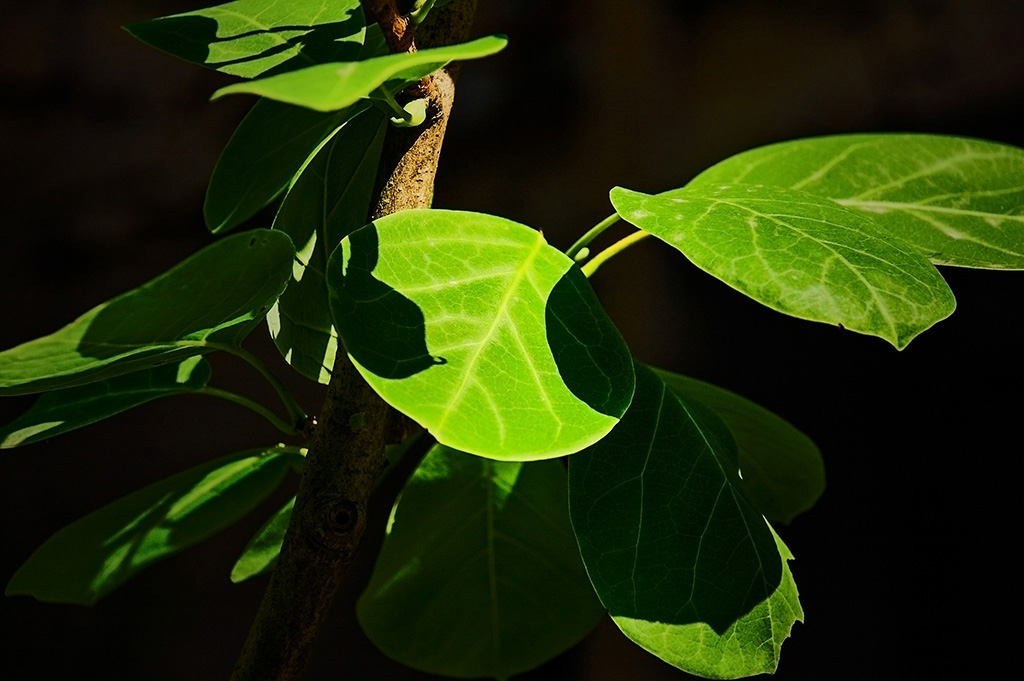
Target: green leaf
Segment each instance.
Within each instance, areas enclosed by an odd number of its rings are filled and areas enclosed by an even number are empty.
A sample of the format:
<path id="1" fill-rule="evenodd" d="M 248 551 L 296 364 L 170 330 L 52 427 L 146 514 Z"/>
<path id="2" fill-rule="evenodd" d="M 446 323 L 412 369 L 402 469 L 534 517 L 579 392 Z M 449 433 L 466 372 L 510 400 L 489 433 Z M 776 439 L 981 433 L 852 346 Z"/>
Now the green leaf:
<path id="1" fill-rule="evenodd" d="M 286 232 L 297 246 L 296 262 L 293 271 L 293 281 L 268 315 L 270 331 L 279 350 L 294 368 L 310 379 L 327 384 L 337 351 L 337 336 L 331 321 L 325 275 L 329 255 L 343 237 L 367 221 L 387 120 L 385 115 L 375 107 L 370 107 L 349 120 L 316 154 L 302 170 L 282 203 L 274 222 L 274 228 Z"/>
<path id="2" fill-rule="evenodd" d="M 570 454 L 602 438 L 615 424 L 628 406 L 634 388 L 630 352 L 572 260 L 546 243 L 542 234 L 523 225 L 489 215 L 454 211 L 408 210 L 381 219 L 349 235 L 331 257 L 327 275 L 333 321 L 360 373 L 387 402 L 425 426 L 442 444 L 487 457 L 510 460 L 542 459 Z"/>
<path id="3" fill-rule="evenodd" d="M 614 617 L 613 621 L 626 636 L 668 663 L 697 675 L 717 679 L 732 679 L 760 673 L 773 673 L 777 668 L 782 645 L 796 621 L 803 621 L 804 614 L 799 602 L 797 588 L 788 563 L 793 557 L 779 537 L 775 535 L 778 549 L 784 560 L 782 582 L 770 596 L 720 634 L 704 623 L 677 625 L 626 617 Z"/>
<path id="4" fill-rule="evenodd" d="M 200 465 L 130 494 L 63 528 L 32 554 L 11 579 L 5 591 L 6 595 L 30 595 L 41 601 L 92 605 L 150 564 L 192 546 L 233 524 L 252 510 L 279 485 L 297 454 L 276 448 L 239 453 Z"/>
<path id="5" fill-rule="evenodd" d="M 237 345 L 255 327 L 284 289 L 291 272 L 294 250 L 288 237 L 281 232 L 258 230 L 226 237 L 205 248 L 153 280 L 96 307 L 58 331 L 0 353 L 0 395 L 24 394 L 80 385 L 158 365 L 167 364 L 216 349 L 218 345 Z"/>
<path id="6" fill-rule="evenodd" d="M 393 81 L 388 87 L 393 91 L 400 90 L 453 61 L 481 58 L 502 50 L 508 41 L 502 36 L 488 36 L 466 43 L 422 50 L 410 53 L 392 54 L 354 62 L 342 62 L 318 65 L 274 76 L 227 86 L 214 93 L 213 99 L 229 94 L 244 93 L 261 95 L 268 98 L 321 111 L 331 111 L 345 108 L 370 95 L 387 82 Z"/>
<path id="7" fill-rule="evenodd" d="M 619 216 L 682 251 L 695 265 L 736 289 L 773 309 L 799 318 L 835 324 L 851 330 L 884 338 L 902 350 L 915 336 L 952 313 L 956 302 L 944 279 L 923 255 L 904 242 L 886 236 L 865 216 L 829 200 L 797 190 L 757 185 L 702 185 L 653 196 L 615 187 L 610 196 Z"/>
<path id="8" fill-rule="evenodd" d="M 129 33 L 151 46 L 187 61 L 241 77 L 252 78 L 262 74 L 284 72 L 311 65 L 354 58 L 361 48 L 365 29 L 360 0 L 238 0 L 229 3 L 124 26 Z"/>
<path id="9" fill-rule="evenodd" d="M 357 605 L 357 616 L 369 639 L 385 653 L 403 664 L 429 673 L 462 678 L 490 677 L 502 680 L 535 667 L 580 641 L 604 614 L 589 585 L 572 538 L 566 506 L 566 483 L 563 465 L 554 461 L 519 463 L 490 461 L 436 445 L 407 483 L 392 512 L 386 537 L 369 584 Z"/>
<path id="10" fill-rule="evenodd" d="M 724 422 L 700 404 L 682 402 L 651 369 L 637 363 L 634 401 L 620 423 L 605 439 L 569 459 L 569 503 L 571 520 L 588 574 L 601 601 L 616 621 L 632 620 L 669 627 L 701 626 L 719 638 L 776 592 L 784 580 L 783 562 L 770 527 L 740 487 L 736 447 Z M 690 651 L 670 649 L 677 658 L 668 661 L 688 671 L 700 672 L 711 650 L 702 646 Z M 765 648 L 774 640 L 764 630 L 743 628 L 736 646 L 745 651 Z M 633 636 L 637 643 L 665 659 L 665 649 L 645 636 Z M 751 667 L 745 674 L 774 670 L 775 654 L 770 665 Z M 729 664 L 737 663 L 737 655 L 730 655 Z M 775 631 L 775 623 L 769 622 L 768 633 Z M 782 627 L 788 632 L 791 618 Z"/>
<path id="11" fill-rule="evenodd" d="M 1024 149 L 975 139 L 919 134 L 858 134 L 804 139 L 764 146 L 726 159 L 695 178 L 689 187 L 725 184 L 762 184 L 796 189 L 833 200 L 872 219 L 888 236 L 905 240 L 937 264 L 1000 269 L 1024 269 Z"/>
<path id="12" fill-rule="evenodd" d="M 42 395 L 27 412 L 0 430 L 0 449 L 11 448 L 44 440 L 94 423 L 158 398 L 200 390 L 206 386 L 211 374 L 210 366 L 203 358 L 196 356 L 175 364 L 146 369 L 82 386 L 53 391 Z"/>
<path id="13" fill-rule="evenodd" d="M 769 521 L 788 523 L 796 516 L 812 507 L 825 489 L 824 466 L 820 452 L 810 438 L 786 421 L 759 405 L 722 388 L 675 373 L 657 369 L 655 373 L 685 402 L 698 402 L 714 411 L 727 425 L 737 445 L 742 488 Z"/>
<path id="14" fill-rule="evenodd" d="M 250 540 L 232 569 L 230 578 L 233 583 L 239 583 L 272 570 L 276 562 L 294 507 L 295 499 L 294 497 L 272 515 Z"/>
<path id="15" fill-rule="evenodd" d="M 244 222 L 275 199 L 290 184 L 313 153 L 347 121 L 362 112 L 363 106 L 326 114 L 261 98 L 238 126 L 217 162 L 208 188 L 204 205 L 204 215 L 208 227 L 212 233 L 225 232 Z"/>

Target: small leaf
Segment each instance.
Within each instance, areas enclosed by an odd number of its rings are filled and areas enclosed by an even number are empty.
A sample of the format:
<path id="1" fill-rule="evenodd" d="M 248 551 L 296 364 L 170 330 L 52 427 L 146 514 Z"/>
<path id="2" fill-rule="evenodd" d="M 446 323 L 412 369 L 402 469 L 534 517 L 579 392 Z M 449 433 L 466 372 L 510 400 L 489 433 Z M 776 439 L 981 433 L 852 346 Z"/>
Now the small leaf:
<path id="1" fill-rule="evenodd" d="M 277 214 L 273 227 L 288 234 L 297 247 L 296 262 L 293 271 L 293 281 L 268 316 L 271 335 L 282 354 L 295 369 L 312 380 L 327 384 L 337 351 L 337 336 L 331 321 L 325 275 L 329 255 L 345 235 L 366 224 L 386 126 L 386 116 L 375 107 L 370 107 L 349 120 L 316 154 L 305 166 L 290 189 Z"/>
<path id="2" fill-rule="evenodd" d="M 268 98 L 321 111 L 331 111 L 345 108 L 370 95 L 387 82 L 394 81 L 388 89 L 399 90 L 454 61 L 481 58 L 502 50 L 508 41 L 502 36 L 489 36 L 466 43 L 427 49 L 409 53 L 392 54 L 354 62 L 342 62 L 318 65 L 270 77 L 230 85 L 220 89 L 214 94 L 213 99 L 229 94 L 244 93 L 261 95 Z"/>
<path id="3" fill-rule="evenodd" d="M 272 569 L 276 562 L 294 508 L 295 498 L 293 497 L 270 518 L 257 532 L 247 544 L 242 554 L 236 562 L 231 571 L 230 578 L 233 583 L 238 583 L 268 572 Z"/>
<path id="4" fill-rule="evenodd" d="M 761 406 L 722 388 L 675 373 L 656 369 L 655 373 L 686 403 L 698 402 L 714 411 L 727 425 L 737 445 L 740 469 L 742 473 L 741 487 L 770 522 L 789 523 L 797 515 L 811 508 L 823 492 L 825 484 L 824 465 L 819 450 L 807 436 L 786 421 Z"/>
<path id="5" fill-rule="evenodd" d="M 124 28 L 141 41 L 181 59 L 233 75 L 251 78 L 267 73 L 278 73 L 313 64 L 340 61 L 356 57 L 361 47 L 365 30 L 360 0 L 290 0 L 286 3 L 275 0 L 237 0 L 225 4 L 129 25 Z"/>
<path id="6" fill-rule="evenodd" d="M 212 233 L 224 233 L 244 222 L 270 203 L 290 184 L 313 153 L 349 119 L 364 109 L 358 107 L 325 114 L 261 98 L 237 127 L 216 164 L 205 198 L 204 215 L 208 227 Z"/>
<path id="7" fill-rule="evenodd" d="M 634 385 L 629 351 L 570 258 L 545 243 L 542 234 L 521 224 L 483 214 L 434 210 L 407 210 L 381 219 L 350 234 L 332 256 L 327 274 L 334 323 L 360 373 L 385 400 L 423 425 L 443 444 L 483 456 L 508 460 L 552 458 L 572 453 L 605 436 L 628 406 Z"/>
<path id="8" fill-rule="evenodd" d="M 27 412 L 0 430 L 0 449 L 11 448 L 44 440 L 94 423 L 158 398 L 200 390 L 206 386 L 211 374 L 210 365 L 199 356 L 188 358 L 180 363 L 147 369 L 81 386 L 52 391 L 41 396 Z"/>
<path id="9" fill-rule="evenodd" d="M 258 230 L 226 237 L 205 248 L 153 280 L 96 307 L 58 331 L 0 353 L 0 395 L 24 394 L 80 385 L 209 352 L 211 343 L 237 345 L 256 326 L 283 290 L 289 278 L 294 251 L 289 238 L 281 232 Z"/>
<path id="10" fill-rule="evenodd" d="M 392 512 L 386 537 L 369 584 L 357 604 L 357 615 L 366 634 L 384 653 L 408 666 L 434 674 L 464 678 L 490 677 L 502 680 L 535 667 L 580 641 L 604 614 L 589 585 L 573 541 L 567 513 L 564 466 L 555 461 L 520 463 L 490 461 L 436 445 L 407 483 Z"/>
<path id="11" fill-rule="evenodd" d="M 279 485 L 290 466 L 290 460 L 298 456 L 281 448 L 240 453 L 200 465 L 130 494 L 63 528 L 32 554 L 11 579 L 5 591 L 6 595 L 29 595 L 41 601 L 92 605 L 150 564 L 192 546 L 233 524 L 252 510 Z"/>
<path id="12" fill-rule="evenodd" d="M 1024 269 L 1024 149 L 976 139 L 918 134 L 858 134 L 802 139 L 760 147 L 728 158 L 696 177 L 686 188 L 724 184 L 762 184 L 790 188 L 827 198 L 869 217 L 888 236 L 906 241 L 937 264 L 1000 269 Z"/>
<path id="13" fill-rule="evenodd" d="M 569 512 L 585 566 L 597 594 L 617 623 L 639 620 L 643 626 L 684 627 L 700 624 L 712 644 L 773 596 L 784 580 L 783 562 L 770 527 L 743 492 L 739 480 L 736 448 L 724 423 L 700 405 L 682 402 L 648 367 L 637 364 L 634 401 L 620 423 L 605 439 L 569 459 Z M 691 650 L 666 649 L 661 641 L 635 635 L 630 628 L 623 628 L 638 644 L 685 670 L 700 673 L 712 650 L 704 644 Z M 778 627 L 770 620 L 766 629 L 741 627 L 735 647 L 744 652 L 772 646 L 777 627 L 788 631 L 794 621 L 788 615 Z M 766 663 L 744 670 L 745 675 L 774 670 L 777 653 Z M 738 654 L 730 653 L 729 664 L 738 663 Z"/>
<path id="14" fill-rule="evenodd" d="M 866 217 L 829 200 L 797 190 L 757 185 L 698 186 L 652 196 L 616 187 L 610 194 L 619 216 L 680 250 L 698 267 L 770 308 L 799 318 L 835 324 L 851 330 L 884 338 L 902 350 L 915 336 L 951 314 L 956 302 L 944 279 L 925 257 L 905 243 L 885 236 Z"/>

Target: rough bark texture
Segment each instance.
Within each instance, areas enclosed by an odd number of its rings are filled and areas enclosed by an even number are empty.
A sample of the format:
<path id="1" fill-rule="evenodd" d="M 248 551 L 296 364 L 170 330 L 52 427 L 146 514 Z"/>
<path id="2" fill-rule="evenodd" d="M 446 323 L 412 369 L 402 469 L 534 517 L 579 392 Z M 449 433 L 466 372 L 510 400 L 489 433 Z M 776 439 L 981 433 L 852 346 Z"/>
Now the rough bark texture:
<path id="1" fill-rule="evenodd" d="M 233 681 L 285 681 L 299 678 L 307 664 L 312 645 L 348 567 L 364 536 L 370 495 L 385 465 L 384 446 L 401 438 L 409 428 L 406 419 L 386 405 L 360 377 L 342 349 L 338 355 L 326 399 L 313 432 L 293 513 L 274 573 L 232 677 Z M 419 128 L 391 128 L 386 139 L 378 185 L 378 200 L 370 213 L 374 219 L 404 209 L 429 207 L 442 140 L 454 97 L 454 82 L 449 69 L 426 78 L 411 95 L 428 98 L 427 119 Z M 416 33 L 421 46 L 452 44 L 467 39 L 478 0 L 455 0 L 432 16 Z M 390 42 L 395 39 L 394 2 L 363 2 L 368 15 L 379 19 Z M 414 40 L 404 38 L 394 44 L 415 50 Z"/>

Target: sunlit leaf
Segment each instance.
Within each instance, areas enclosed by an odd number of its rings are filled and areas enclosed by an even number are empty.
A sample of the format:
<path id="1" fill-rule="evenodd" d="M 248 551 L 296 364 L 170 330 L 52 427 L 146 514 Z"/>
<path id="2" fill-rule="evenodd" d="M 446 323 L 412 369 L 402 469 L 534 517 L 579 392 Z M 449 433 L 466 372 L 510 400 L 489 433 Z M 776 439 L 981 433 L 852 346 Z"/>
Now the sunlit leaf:
<path id="1" fill-rule="evenodd" d="M 275 565 L 294 508 L 295 498 L 293 497 L 270 518 L 265 523 L 250 540 L 232 569 L 230 576 L 231 582 L 238 583 L 270 571 Z"/>
<path id="2" fill-rule="evenodd" d="M 851 330 L 884 338 L 902 350 L 915 336 L 952 313 L 956 304 L 948 285 L 931 263 L 905 242 L 887 237 L 864 215 L 827 199 L 793 189 L 755 185 L 701 185 L 654 196 L 619 188 L 611 190 L 612 203 L 621 217 L 675 247 L 703 270 L 771 308 L 799 318 L 835 324 Z"/>
<path id="3" fill-rule="evenodd" d="M 399 90 L 453 61 L 482 58 L 500 51 L 508 41 L 503 37 L 489 36 L 466 43 L 420 50 L 415 52 L 392 54 L 354 62 L 343 62 L 324 64 L 256 80 L 233 84 L 220 89 L 214 94 L 214 98 L 237 93 L 257 94 L 272 99 L 321 111 L 331 111 L 345 108 L 370 95 L 387 82 L 394 84 L 392 90 Z"/>
<path id="4" fill-rule="evenodd" d="M 441 443 L 479 455 L 510 460 L 550 458 L 572 453 L 598 440 L 613 427 L 630 402 L 633 386 L 632 365 L 628 350 L 573 261 L 546 243 L 542 234 L 523 225 L 489 215 L 451 211 L 407 210 L 381 219 L 350 234 L 335 251 L 328 266 L 332 317 L 346 348 L 362 375 L 385 400 L 426 427 Z"/>
<path id="5" fill-rule="evenodd" d="M 153 366 L 177 362 L 185 358 L 211 351 L 210 343 L 237 345 L 263 318 L 290 278 L 294 251 L 290 239 L 282 232 L 258 230 L 221 238 L 153 280 L 96 307 L 58 331 L 0 353 L 0 394 L 24 394 L 80 385 Z"/>
<path id="6" fill-rule="evenodd" d="M 808 437 L 789 423 L 761 406 L 722 388 L 668 371 L 656 370 L 657 375 L 685 402 L 698 402 L 714 411 L 727 425 L 737 445 L 743 489 L 769 521 L 788 523 L 797 515 L 811 508 L 824 491 L 825 481 L 824 465 L 819 450 Z"/>
<path id="7" fill-rule="evenodd" d="M 30 595 L 41 601 L 91 605 L 115 589 L 148 565 L 187 548 L 228 527 L 247 514 L 279 485 L 290 466 L 290 460 L 299 456 L 281 448 L 240 453 L 200 465 L 126 496 L 63 528 L 33 553 L 12 577 L 5 591 L 7 595 Z"/>
<path id="8" fill-rule="evenodd" d="M 603 605 L 618 623 L 638 621 L 643 626 L 681 627 L 698 625 L 719 639 L 779 590 L 784 578 L 783 563 L 771 529 L 741 488 L 736 449 L 726 425 L 712 412 L 697 403 L 684 403 L 649 368 L 637 364 L 634 401 L 620 423 L 604 440 L 569 458 L 569 512 L 587 572 Z M 623 628 L 637 643 L 685 670 L 698 672 L 712 651 L 703 645 L 688 651 L 668 649 L 677 658 L 669 660 L 661 643 L 635 634 L 635 628 Z M 776 624 L 768 621 L 767 629 L 740 627 L 735 645 L 747 651 L 772 646 Z M 744 671 L 747 675 L 774 669 L 775 655 L 770 666 L 759 666 Z M 794 620 L 787 613 L 783 628 L 787 633 Z"/>
<path id="9" fill-rule="evenodd" d="M 359 0 L 237 0 L 224 4 L 129 25 L 124 28 L 138 39 L 160 50 L 185 60 L 233 75 L 250 78 L 267 73 L 276 73 L 321 63 L 341 61 L 355 57 L 363 43 L 364 18 Z"/>
<path id="10" fill-rule="evenodd" d="M 38 442 L 94 423 L 158 398 L 197 391 L 206 386 L 211 374 L 210 366 L 203 358 L 195 356 L 178 363 L 137 371 L 105 380 L 43 394 L 30 409 L 14 421 L 0 429 L 0 449 Z"/>
<path id="11" fill-rule="evenodd" d="M 491 461 L 435 445 L 407 483 L 393 511 L 387 534 L 370 582 L 356 607 L 359 620 L 368 637 L 386 654 L 408 666 L 434 674 L 465 678 L 489 677 L 501 680 L 539 665 L 581 640 L 604 614 L 587 580 L 571 533 L 566 504 L 565 467 L 554 461 L 523 463 Z"/>
<path id="12" fill-rule="evenodd" d="M 208 228 L 215 233 L 224 232 L 244 222 L 273 201 L 291 182 L 314 151 L 350 118 L 364 109 L 359 106 L 327 114 L 260 98 L 236 129 L 216 164 L 205 198 L 204 213 Z"/>
<path id="13" fill-rule="evenodd" d="M 1004 269 L 1024 269 L 1024 149 L 976 139 L 916 134 L 859 134 L 802 139 L 765 146 L 728 158 L 699 175 L 687 188 L 741 183 L 771 185 L 796 189 L 833 200 L 872 219 L 885 234 L 908 242 L 937 264 Z"/>
<path id="14" fill-rule="evenodd" d="M 367 222 L 387 118 L 378 108 L 370 107 L 351 119 L 323 146 L 303 169 L 282 203 L 274 222 L 274 228 L 286 232 L 298 248 L 292 281 L 268 316 L 270 331 L 279 350 L 293 367 L 308 378 L 324 383 L 329 380 L 337 349 L 337 336 L 331 321 L 325 275 L 329 255 L 345 235 Z"/>

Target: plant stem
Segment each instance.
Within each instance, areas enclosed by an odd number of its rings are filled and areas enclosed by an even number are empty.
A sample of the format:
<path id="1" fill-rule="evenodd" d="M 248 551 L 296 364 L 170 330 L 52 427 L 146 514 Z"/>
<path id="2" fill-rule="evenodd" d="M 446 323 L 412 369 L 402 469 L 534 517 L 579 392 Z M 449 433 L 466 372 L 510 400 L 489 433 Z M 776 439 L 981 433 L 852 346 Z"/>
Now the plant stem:
<path id="1" fill-rule="evenodd" d="M 250 399 L 232 392 L 218 388 L 207 386 L 195 392 L 201 394 L 221 398 L 239 405 L 256 413 L 268 420 L 276 428 L 289 436 L 296 436 L 301 433 L 292 425 L 287 423 L 266 407 Z"/>
<path id="2" fill-rule="evenodd" d="M 271 385 L 282 401 L 294 428 L 298 428 L 307 416 L 306 412 L 279 378 L 260 358 L 241 347 L 227 344 L 212 342 L 202 342 L 203 346 L 222 351 L 233 355 L 248 363 L 262 375 Z"/>
<path id="3" fill-rule="evenodd" d="M 629 235 L 618 241 L 596 255 L 581 268 L 584 274 L 589 278 L 606 261 L 618 253 L 624 250 L 635 243 L 649 236 L 649 232 L 638 231 Z"/>
<path id="4" fill-rule="evenodd" d="M 617 213 L 606 218 L 589 230 L 566 251 L 566 255 L 575 260 L 577 255 L 602 233 L 617 223 L 620 219 Z"/>

